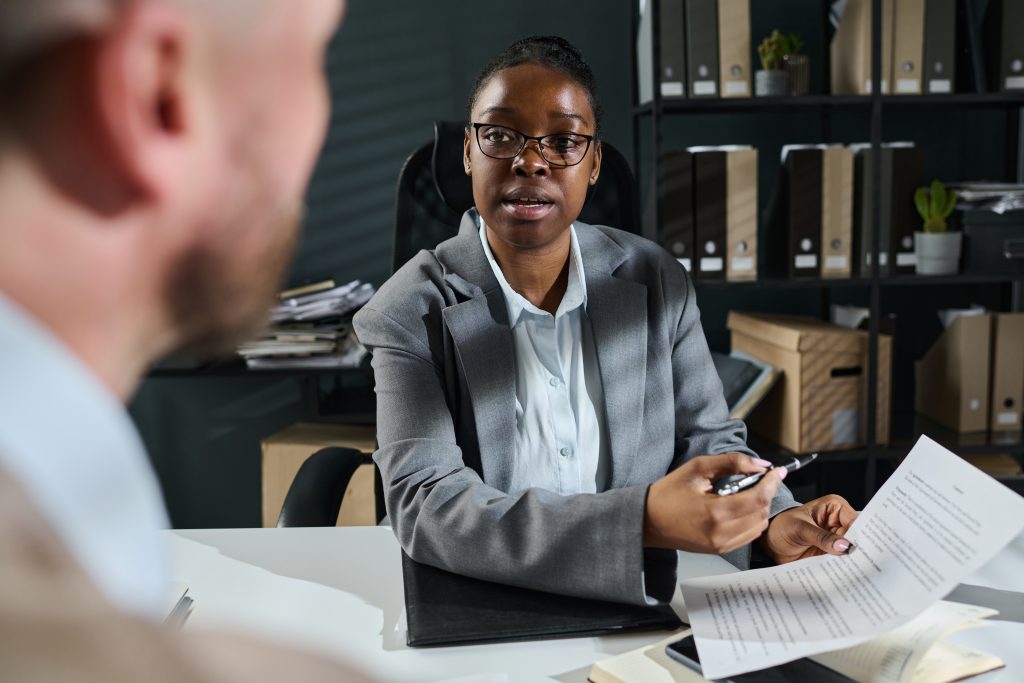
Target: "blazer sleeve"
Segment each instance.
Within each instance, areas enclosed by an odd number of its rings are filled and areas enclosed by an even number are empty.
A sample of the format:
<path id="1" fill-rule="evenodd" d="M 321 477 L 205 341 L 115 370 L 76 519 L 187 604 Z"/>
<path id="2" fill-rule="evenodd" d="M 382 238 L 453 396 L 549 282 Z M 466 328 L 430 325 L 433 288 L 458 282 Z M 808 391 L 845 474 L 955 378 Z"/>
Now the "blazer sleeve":
<path id="1" fill-rule="evenodd" d="M 652 604 L 645 591 L 642 527 L 647 486 L 627 487 L 594 494 L 562 495 L 536 488 L 510 495 L 484 483 L 476 471 L 464 464 L 444 390 L 445 369 L 438 364 L 426 340 L 383 311 L 372 307 L 372 302 L 354 318 L 358 337 L 372 352 L 378 411 L 376 462 L 381 471 L 389 517 L 402 547 L 414 560 L 473 577 L 567 595 L 637 604 Z"/>
<path id="2" fill-rule="evenodd" d="M 721 382 L 713 363 L 701 323 L 691 278 L 679 265 L 675 271 L 684 281 L 675 285 L 675 291 L 685 291 L 676 326 L 672 355 L 673 384 L 675 389 L 676 442 L 674 468 L 699 455 L 735 452 L 745 453 L 753 457 L 758 456 L 746 443 L 747 430 L 744 422 L 730 418 Z M 772 517 L 787 509 L 799 506 L 786 486 L 782 484 L 772 501 L 770 513 Z M 751 547 L 747 546 L 722 556 L 740 568 L 749 567 Z"/>

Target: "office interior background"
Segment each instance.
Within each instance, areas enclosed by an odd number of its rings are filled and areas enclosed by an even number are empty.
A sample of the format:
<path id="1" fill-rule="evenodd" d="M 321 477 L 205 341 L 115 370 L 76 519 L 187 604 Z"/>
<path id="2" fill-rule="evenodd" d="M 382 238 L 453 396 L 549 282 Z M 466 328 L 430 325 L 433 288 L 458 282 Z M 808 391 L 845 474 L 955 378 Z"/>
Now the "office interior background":
<path id="1" fill-rule="evenodd" d="M 758 108 L 756 99 L 744 108 L 666 112 L 660 117 L 661 149 L 654 150 L 651 114 L 637 108 L 634 71 L 637 3 L 630 0 L 524 0 L 517 3 L 397 0 L 349 0 L 347 18 L 330 48 L 327 64 L 333 107 L 327 139 L 308 192 L 304 236 L 288 282 L 294 285 L 330 278 L 340 283 L 358 279 L 378 286 L 390 276 L 396 181 L 405 158 L 432 138 L 434 120 L 464 120 L 466 99 L 477 74 L 502 48 L 518 37 L 536 34 L 560 34 L 580 49 L 594 69 L 605 112 L 605 139 L 635 165 L 640 199 L 649 196 L 655 153 L 697 145 L 750 144 L 759 148 L 759 202 L 763 211 L 778 177 L 779 150 L 786 143 L 866 142 L 871 137 L 871 106 L 845 108 L 822 106 Z M 298 421 L 365 422 L 373 416 L 371 380 L 358 374 L 229 372 L 203 369 L 148 377 L 130 407 L 161 481 L 173 525 L 178 528 L 247 527 L 261 525 L 261 440 Z M 925 176 L 945 180 L 1023 181 L 1020 127 L 1024 97 L 1016 105 L 960 106 L 948 103 L 886 110 L 881 134 L 884 141 L 911 140 L 925 149 Z M 1004 281 L 952 281 L 927 287 L 897 286 L 880 288 L 881 311 L 894 327 L 892 429 L 902 429 L 900 418 L 914 413 L 914 364 L 942 333 L 936 310 L 979 304 L 998 311 L 1021 310 L 1020 279 Z M 871 305 L 871 286 L 832 284 L 817 286 L 712 286 L 697 289 L 705 332 L 712 350 L 729 351 L 726 317 L 730 309 L 827 317 L 830 304 Z M 750 0 L 751 46 L 776 28 L 800 34 L 810 59 L 810 93 L 824 94 L 828 79 L 825 63 L 830 37 L 827 0 Z M 860 505 L 866 460 L 840 456 L 796 483 L 807 494 L 837 491 Z M 986 440 L 972 444 L 978 452 L 1006 450 L 1019 458 L 1023 452 L 1019 433 L 1005 445 Z M 876 480 L 882 481 L 893 460 L 880 460 Z M 983 17 L 989 0 L 968 0 Z"/>

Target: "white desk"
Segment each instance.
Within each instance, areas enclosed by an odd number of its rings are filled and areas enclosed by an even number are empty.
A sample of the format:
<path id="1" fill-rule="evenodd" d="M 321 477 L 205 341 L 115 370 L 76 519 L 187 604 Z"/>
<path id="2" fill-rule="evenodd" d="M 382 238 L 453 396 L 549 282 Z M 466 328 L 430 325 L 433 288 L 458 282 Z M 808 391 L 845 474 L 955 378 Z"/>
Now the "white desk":
<path id="1" fill-rule="evenodd" d="M 659 633 L 446 648 L 408 649 L 402 619 L 404 608 L 399 548 L 390 528 L 358 528 L 257 529 L 166 531 L 173 559 L 172 580 L 186 582 L 196 606 L 185 628 L 232 627 L 349 659 L 382 680 L 432 682 L 474 675 L 494 674 L 493 683 L 508 681 L 585 681 L 593 661 L 647 645 L 667 634 Z M 955 635 L 953 640 L 999 655 L 1009 667 L 973 680 L 982 683 L 1024 680 L 1024 623 L 998 622 L 995 626 Z M 967 582 L 1024 593 L 1024 539 L 1023 535 Z"/>

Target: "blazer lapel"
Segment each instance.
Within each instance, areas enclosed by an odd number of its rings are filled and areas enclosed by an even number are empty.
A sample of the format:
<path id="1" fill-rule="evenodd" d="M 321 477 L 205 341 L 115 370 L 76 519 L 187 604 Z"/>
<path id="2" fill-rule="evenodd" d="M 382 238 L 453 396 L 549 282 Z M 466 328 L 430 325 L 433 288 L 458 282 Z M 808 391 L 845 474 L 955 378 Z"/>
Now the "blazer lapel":
<path id="1" fill-rule="evenodd" d="M 515 371 L 514 348 L 505 301 L 479 241 L 474 210 L 464 216 L 459 235 L 439 246 L 435 253 L 445 270 L 445 281 L 465 300 L 443 309 L 442 316 L 451 336 L 455 352 L 463 370 L 476 429 L 483 479 L 491 486 L 507 492 L 510 485 L 515 441 Z"/>
<path id="2" fill-rule="evenodd" d="M 643 284 L 615 277 L 613 272 L 625 259 L 625 253 L 615 242 L 595 228 L 576 222 L 576 228 L 583 255 L 587 286 L 587 313 L 591 322 L 605 396 L 607 428 L 610 441 L 611 463 L 610 488 L 627 486 L 633 465 L 638 455 L 645 393 L 647 354 L 647 288 Z"/>

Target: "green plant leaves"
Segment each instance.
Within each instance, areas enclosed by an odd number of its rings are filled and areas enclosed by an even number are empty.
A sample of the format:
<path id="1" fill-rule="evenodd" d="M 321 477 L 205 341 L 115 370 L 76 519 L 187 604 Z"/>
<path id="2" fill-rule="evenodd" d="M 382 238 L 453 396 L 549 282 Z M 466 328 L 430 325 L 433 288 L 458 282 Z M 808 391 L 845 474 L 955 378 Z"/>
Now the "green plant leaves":
<path id="1" fill-rule="evenodd" d="M 930 189 L 931 198 L 929 216 L 941 216 L 946 204 L 946 191 L 942 184 L 937 180 L 933 180 Z"/>
<path id="2" fill-rule="evenodd" d="M 914 200 L 915 208 L 924 220 L 923 231 L 931 233 L 939 233 L 948 231 L 947 219 L 955 209 L 958 195 L 955 190 L 947 190 L 939 180 L 933 180 L 930 187 L 918 187 L 914 194 Z"/>
<path id="3" fill-rule="evenodd" d="M 921 187 L 915 191 L 914 198 L 915 206 L 922 219 L 926 221 L 929 219 L 930 211 L 928 192 L 927 188 Z"/>
<path id="4" fill-rule="evenodd" d="M 762 66 L 766 70 L 781 69 L 784 55 L 797 54 L 803 48 L 803 43 L 797 34 L 792 32 L 787 35 L 776 29 L 758 44 L 757 50 Z"/>
<path id="5" fill-rule="evenodd" d="M 941 214 L 944 219 L 949 217 L 955 208 L 958 198 L 958 194 L 954 189 L 947 194 L 946 200 L 946 204 Z"/>

